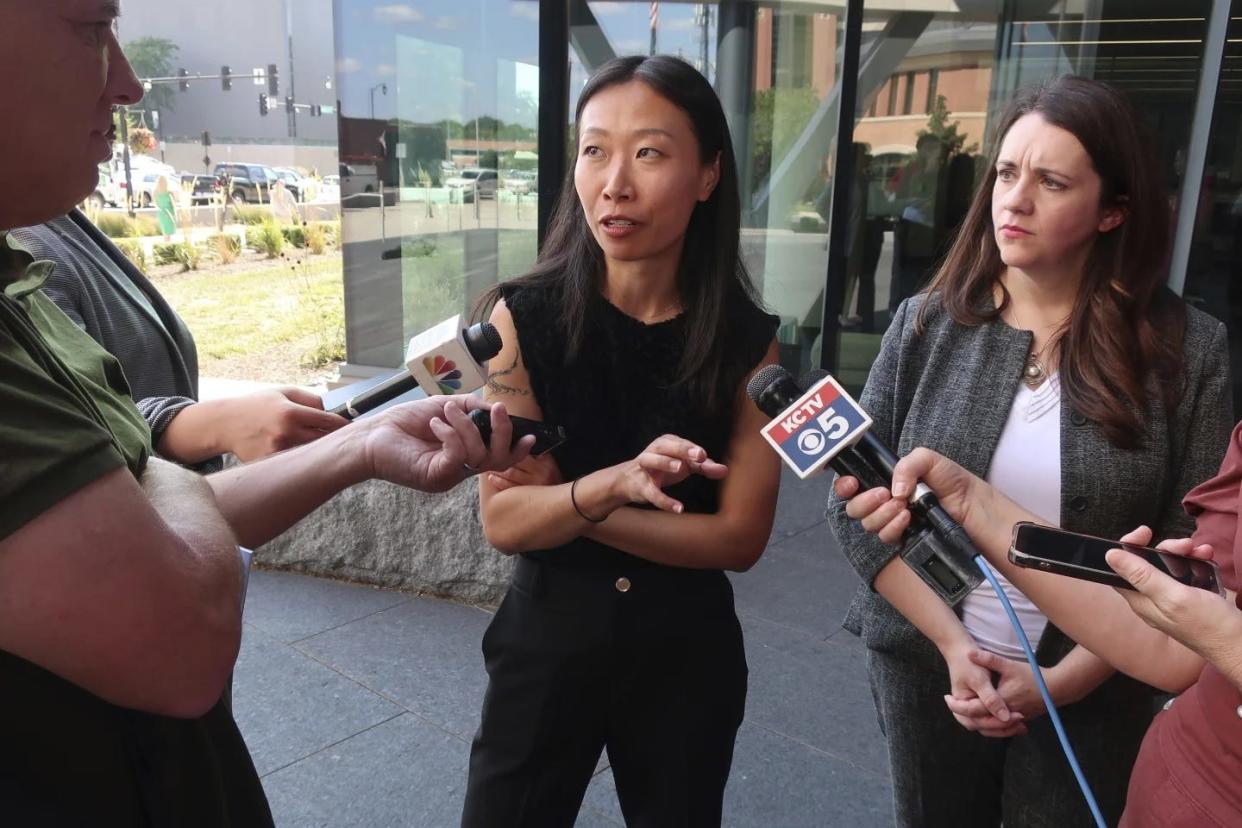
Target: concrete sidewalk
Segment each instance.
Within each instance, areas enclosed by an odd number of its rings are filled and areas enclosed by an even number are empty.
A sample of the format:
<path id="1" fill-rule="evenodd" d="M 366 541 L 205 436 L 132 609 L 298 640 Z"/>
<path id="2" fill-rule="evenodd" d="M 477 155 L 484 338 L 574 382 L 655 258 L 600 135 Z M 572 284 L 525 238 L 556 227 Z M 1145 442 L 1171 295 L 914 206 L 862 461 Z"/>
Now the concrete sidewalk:
<path id="1" fill-rule="evenodd" d="M 484 610 L 451 602 L 284 573 L 257 571 L 252 575 L 234 694 L 236 714 L 266 788 L 278 826 L 456 826 L 460 820 L 470 741 L 476 728 L 486 683 L 479 643 L 491 615 Z M 788 475 L 783 481 L 775 531 L 765 557 L 750 572 L 733 577 L 750 667 L 747 714 L 739 735 L 725 806 L 725 825 L 871 828 L 892 825 L 886 758 L 867 685 L 862 645 L 838 626 L 858 579 L 836 549 L 822 516 L 827 480 L 802 484 Z M 623 826 L 605 756 L 586 796 L 578 826 Z"/>

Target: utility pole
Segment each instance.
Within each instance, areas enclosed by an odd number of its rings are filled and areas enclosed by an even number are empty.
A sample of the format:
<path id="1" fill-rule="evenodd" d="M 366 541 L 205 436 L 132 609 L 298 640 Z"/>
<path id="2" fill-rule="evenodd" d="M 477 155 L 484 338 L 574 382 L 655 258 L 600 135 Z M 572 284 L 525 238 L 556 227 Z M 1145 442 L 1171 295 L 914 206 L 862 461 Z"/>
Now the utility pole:
<path id="1" fill-rule="evenodd" d="M 698 22 L 701 24 L 700 65 L 700 70 L 704 77 L 710 80 L 708 63 L 709 57 L 709 31 L 711 16 L 711 6 L 705 3 L 696 6 L 696 15 L 700 18 Z"/>
<path id="2" fill-rule="evenodd" d="M 289 68 L 289 76 L 288 83 L 290 100 L 296 100 L 294 61 L 292 0 L 285 0 L 286 20 L 286 31 L 288 48 Z M 290 137 L 297 138 L 297 124 L 296 109 L 291 107 L 288 113 Z"/>
<path id="3" fill-rule="evenodd" d="M 120 132 L 123 145 L 123 164 L 125 176 L 127 212 L 132 218 L 135 214 L 133 204 L 133 187 L 130 157 L 128 123 L 128 108 L 123 106 L 117 110 L 120 121 Z"/>

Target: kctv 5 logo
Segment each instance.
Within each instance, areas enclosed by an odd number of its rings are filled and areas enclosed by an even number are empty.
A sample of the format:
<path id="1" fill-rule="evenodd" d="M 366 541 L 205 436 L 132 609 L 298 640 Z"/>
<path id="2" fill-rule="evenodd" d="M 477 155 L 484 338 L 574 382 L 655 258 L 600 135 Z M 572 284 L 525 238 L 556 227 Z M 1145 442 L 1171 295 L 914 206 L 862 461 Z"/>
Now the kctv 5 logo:
<path id="1" fill-rule="evenodd" d="M 803 479 L 820 472 L 835 455 L 858 439 L 872 424 L 871 418 L 832 377 L 826 377 L 807 390 L 803 395 L 763 429 L 763 435 L 781 457 Z"/>

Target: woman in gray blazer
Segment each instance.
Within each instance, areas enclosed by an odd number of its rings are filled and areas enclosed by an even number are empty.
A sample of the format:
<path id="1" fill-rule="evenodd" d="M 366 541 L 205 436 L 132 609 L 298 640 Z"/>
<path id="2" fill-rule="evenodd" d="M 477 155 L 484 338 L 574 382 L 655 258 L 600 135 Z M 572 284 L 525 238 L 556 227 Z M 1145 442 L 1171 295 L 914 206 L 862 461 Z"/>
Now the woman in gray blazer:
<path id="1" fill-rule="evenodd" d="M 928 289 L 899 307 L 861 397 L 879 436 L 903 454 L 920 445 L 947 455 L 1045 520 L 1075 531 L 1115 538 L 1144 522 L 1163 537 L 1187 535 L 1193 524 L 1179 506 L 1189 488 L 1213 474 L 1224 454 L 1232 419 L 1225 326 L 1188 307 L 1164 287 L 1169 241 L 1169 213 L 1153 145 L 1141 119 L 1122 94 L 1104 84 L 1069 76 L 1018 95 L 999 122 L 991 167 L 942 266 Z M 930 827 L 1090 825 L 1090 818 L 999 604 L 986 583 L 951 610 L 890 550 L 851 521 L 835 494 L 827 515 L 841 546 L 864 581 L 844 624 L 864 639 L 875 706 L 888 744 L 898 825 Z M 1156 706 L 1153 689 L 1121 675 L 1056 629 L 1012 584 L 1008 588 L 1105 818 L 1114 824 L 1122 813 L 1131 766 Z M 1007 658 L 993 675 L 971 659 L 982 648 Z M 946 696 L 954 696 L 969 715 L 949 712 Z"/>

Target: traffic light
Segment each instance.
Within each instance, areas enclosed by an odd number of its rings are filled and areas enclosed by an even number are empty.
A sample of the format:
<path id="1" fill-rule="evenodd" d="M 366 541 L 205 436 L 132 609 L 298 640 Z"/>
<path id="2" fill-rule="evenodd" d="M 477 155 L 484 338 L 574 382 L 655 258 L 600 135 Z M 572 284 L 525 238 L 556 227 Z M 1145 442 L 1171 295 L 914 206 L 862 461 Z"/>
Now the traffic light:
<path id="1" fill-rule="evenodd" d="M 273 97 L 279 95 L 279 85 L 278 68 L 276 64 L 268 64 L 267 71 L 268 94 Z"/>
<path id="2" fill-rule="evenodd" d="M 267 116 L 269 113 L 269 97 L 267 93 L 259 93 L 259 111 L 261 116 Z"/>
<path id="3" fill-rule="evenodd" d="M 202 146 L 207 147 L 211 146 L 211 140 L 209 131 L 203 130 L 201 138 L 201 142 Z"/>
<path id="4" fill-rule="evenodd" d="M 228 65 L 221 66 L 221 83 L 223 91 L 232 91 L 231 69 Z"/>
<path id="5" fill-rule="evenodd" d="M 294 100 L 291 95 L 285 97 L 285 108 L 286 112 L 294 112 Z"/>
<path id="6" fill-rule="evenodd" d="M 319 105 L 311 105 L 310 115 L 313 117 L 320 117 L 322 113 L 322 107 Z"/>
<path id="7" fill-rule="evenodd" d="M 188 72 L 185 68 L 178 69 L 179 85 L 179 89 L 183 92 L 188 91 L 190 87 L 188 79 Z"/>

